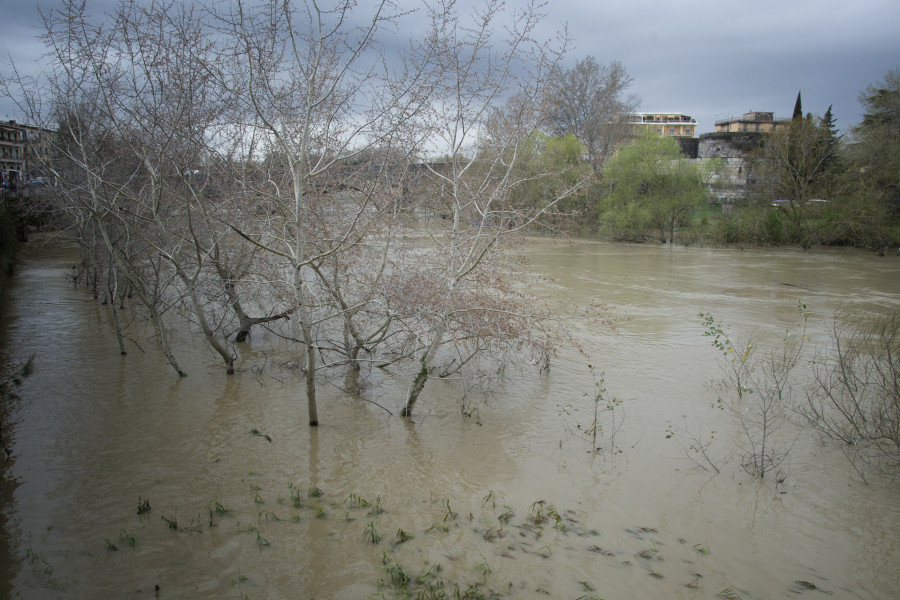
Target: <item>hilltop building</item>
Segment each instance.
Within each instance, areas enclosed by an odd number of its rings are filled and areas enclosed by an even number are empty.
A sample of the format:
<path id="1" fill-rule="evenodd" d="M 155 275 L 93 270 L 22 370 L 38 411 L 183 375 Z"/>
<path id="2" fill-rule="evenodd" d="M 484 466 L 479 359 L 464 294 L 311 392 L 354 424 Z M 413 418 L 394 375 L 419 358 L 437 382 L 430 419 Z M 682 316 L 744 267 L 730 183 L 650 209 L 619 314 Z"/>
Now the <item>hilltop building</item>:
<path id="1" fill-rule="evenodd" d="M 686 137 L 694 137 L 696 133 L 696 120 L 691 116 L 679 113 L 639 112 L 625 115 L 626 122 L 631 125 L 635 133 L 645 128 L 656 133 L 661 136 Z"/>
<path id="2" fill-rule="evenodd" d="M 773 112 L 766 112 L 753 111 L 745 113 L 741 118 L 733 117 L 729 119 L 721 120 L 715 122 L 715 133 L 739 132 L 770 133 L 787 127 L 790 123 L 792 119 L 776 119 Z"/>
<path id="3" fill-rule="evenodd" d="M 13 121 L 0 123 L 0 176 L 4 181 L 13 182 L 23 180 L 26 169 L 26 128 Z"/>
<path id="4" fill-rule="evenodd" d="M 45 174 L 40 166 L 39 156 L 48 156 L 50 139 L 53 132 L 39 127 L 20 124 L 13 120 L 0 123 L 0 177 L 9 184 L 20 185 Z"/>

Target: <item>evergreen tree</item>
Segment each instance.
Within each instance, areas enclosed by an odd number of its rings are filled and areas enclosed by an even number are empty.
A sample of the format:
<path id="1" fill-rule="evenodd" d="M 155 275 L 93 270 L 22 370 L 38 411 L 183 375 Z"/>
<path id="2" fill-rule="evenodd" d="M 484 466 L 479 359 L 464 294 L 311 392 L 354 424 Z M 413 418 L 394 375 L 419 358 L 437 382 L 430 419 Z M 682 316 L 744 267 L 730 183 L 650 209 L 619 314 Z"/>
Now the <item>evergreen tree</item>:
<path id="1" fill-rule="evenodd" d="M 839 152 L 842 137 L 838 132 L 836 121 L 832 111 L 834 105 L 830 105 L 824 115 L 819 121 L 819 126 L 824 147 L 824 153 L 826 164 L 830 172 L 838 172 Z"/>
<path id="2" fill-rule="evenodd" d="M 820 148 L 823 164 L 823 175 L 819 190 L 821 196 L 828 199 L 834 199 L 837 192 L 837 186 L 844 169 L 841 158 L 841 136 L 838 131 L 832 110 L 834 106 L 830 105 L 825 113 L 819 120 L 818 125 L 820 144 Z"/>
<path id="3" fill-rule="evenodd" d="M 802 118 L 803 115 L 802 110 L 801 92 L 799 90 L 796 100 L 792 118 L 795 119 Z"/>

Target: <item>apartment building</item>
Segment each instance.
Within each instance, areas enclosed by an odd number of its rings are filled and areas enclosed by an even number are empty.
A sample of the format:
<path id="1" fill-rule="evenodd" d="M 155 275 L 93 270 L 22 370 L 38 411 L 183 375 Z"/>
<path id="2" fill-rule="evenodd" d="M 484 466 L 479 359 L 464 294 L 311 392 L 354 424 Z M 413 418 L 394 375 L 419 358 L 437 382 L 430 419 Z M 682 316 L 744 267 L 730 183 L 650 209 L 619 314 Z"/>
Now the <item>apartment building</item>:
<path id="1" fill-rule="evenodd" d="M 46 156 L 52 132 L 41 128 L 20 124 L 13 120 L 0 122 L 0 178 L 9 183 L 20 184 L 44 175 L 40 167 L 38 156 Z"/>
<path id="2" fill-rule="evenodd" d="M 0 123 L 0 176 L 6 182 L 16 182 L 24 180 L 26 172 L 26 128 L 13 121 Z"/>
<path id="3" fill-rule="evenodd" d="M 741 118 L 732 118 L 716 121 L 714 130 L 716 133 L 725 132 L 744 132 L 767 133 L 773 132 L 787 127 L 792 120 L 788 118 L 776 118 L 773 112 L 769 112 L 751 111 L 746 113 Z"/>
<path id="4" fill-rule="evenodd" d="M 641 112 L 639 113 L 631 113 L 625 116 L 626 121 L 631 125 L 636 133 L 645 128 L 661 136 L 684 137 L 693 137 L 697 134 L 696 127 L 696 120 L 691 116 L 679 113 Z"/>

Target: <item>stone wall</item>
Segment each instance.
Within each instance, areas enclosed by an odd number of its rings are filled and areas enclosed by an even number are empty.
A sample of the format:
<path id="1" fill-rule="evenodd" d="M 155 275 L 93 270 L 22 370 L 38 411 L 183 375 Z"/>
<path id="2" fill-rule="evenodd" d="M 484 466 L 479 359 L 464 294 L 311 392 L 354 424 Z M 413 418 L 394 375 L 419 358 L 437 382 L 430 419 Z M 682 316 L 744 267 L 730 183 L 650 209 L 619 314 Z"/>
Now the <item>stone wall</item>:
<path id="1" fill-rule="evenodd" d="M 699 146 L 698 153 L 700 158 L 712 158 L 716 157 L 727 158 L 747 158 L 761 143 L 765 134 L 753 132 L 720 132 L 701 134 L 699 140 Z"/>
<path id="2" fill-rule="evenodd" d="M 701 134 L 698 147 L 699 160 L 717 158 L 724 162 L 725 168 L 722 174 L 711 182 L 713 194 L 723 203 L 730 203 L 746 198 L 749 193 L 748 179 L 752 172 L 752 152 L 762 144 L 764 134 L 753 132 L 718 132 Z"/>

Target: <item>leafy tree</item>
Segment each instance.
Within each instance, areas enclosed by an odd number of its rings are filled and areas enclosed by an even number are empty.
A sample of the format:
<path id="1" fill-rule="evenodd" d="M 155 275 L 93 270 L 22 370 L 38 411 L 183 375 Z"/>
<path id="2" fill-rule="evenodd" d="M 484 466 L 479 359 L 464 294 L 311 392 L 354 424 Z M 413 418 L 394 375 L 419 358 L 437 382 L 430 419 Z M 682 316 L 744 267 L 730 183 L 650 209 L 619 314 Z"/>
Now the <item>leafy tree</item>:
<path id="1" fill-rule="evenodd" d="M 791 227 L 786 239 L 793 239 L 807 245 L 812 242 L 812 232 L 809 226 L 809 215 L 818 203 L 810 203 L 834 191 L 840 146 L 833 129 L 833 118 L 829 114 L 828 122 L 808 116 L 794 118 L 787 129 L 767 134 L 757 153 L 756 175 L 754 192 L 761 203 L 767 205 L 777 200 L 779 209 L 785 212 Z"/>
<path id="2" fill-rule="evenodd" d="M 854 131 L 855 143 L 851 147 L 851 157 L 854 168 L 851 172 L 859 176 L 854 183 L 867 197 L 884 205 L 895 217 L 900 211 L 900 69 L 893 69 L 888 71 L 883 81 L 867 87 L 858 98 L 865 111 L 862 122 Z"/>
<path id="3" fill-rule="evenodd" d="M 523 156 L 516 170 L 522 182 L 511 192 L 513 205 L 520 208 L 540 209 L 545 206 L 548 199 L 559 198 L 565 190 L 576 189 L 577 191 L 557 203 L 553 211 L 565 215 L 579 215 L 589 210 L 584 189 L 578 185 L 591 175 L 591 165 L 586 159 L 586 146 L 573 134 L 552 137 L 538 131 L 531 135 L 523 150 Z"/>
<path id="4" fill-rule="evenodd" d="M 615 118 L 621 114 L 633 112 L 639 102 L 634 95 L 625 95 L 633 80 L 619 60 L 606 64 L 598 63 L 594 57 L 588 56 L 570 69 L 556 68 L 552 75 L 552 87 L 555 91 L 549 100 L 545 112 L 545 119 L 553 133 L 558 136 L 574 134 L 585 144 L 594 169 L 598 170 L 623 139 L 629 135 L 628 125 Z"/>
<path id="5" fill-rule="evenodd" d="M 861 127 L 883 127 L 894 133 L 900 132 L 900 69 L 890 69 L 883 81 L 869 86 L 859 95 L 859 100 L 866 110 Z"/>
<path id="6" fill-rule="evenodd" d="M 699 163 L 683 157 L 677 142 L 672 138 L 659 136 L 651 132 L 645 132 L 634 142 L 619 149 L 611 158 L 604 169 L 604 181 L 608 190 L 603 202 L 603 226 L 610 234 L 638 240 L 656 232 L 662 241 L 674 242 L 676 226 L 689 222 L 694 212 L 707 198 L 705 183 L 710 176 L 709 166 L 715 163 Z"/>

